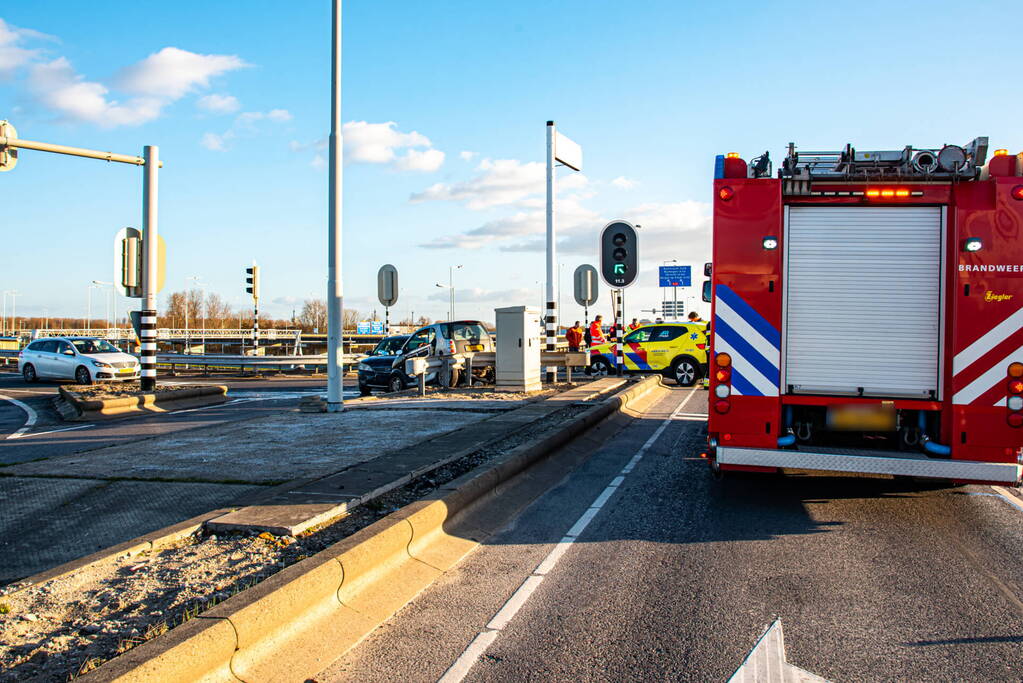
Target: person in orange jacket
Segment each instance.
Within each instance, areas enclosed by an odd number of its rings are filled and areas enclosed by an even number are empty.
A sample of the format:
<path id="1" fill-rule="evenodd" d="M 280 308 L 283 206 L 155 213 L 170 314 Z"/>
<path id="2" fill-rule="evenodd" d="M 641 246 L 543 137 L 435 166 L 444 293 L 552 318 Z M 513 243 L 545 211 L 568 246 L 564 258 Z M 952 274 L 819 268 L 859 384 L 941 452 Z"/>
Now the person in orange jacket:
<path id="1" fill-rule="evenodd" d="M 629 332 L 630 331 L 634 330 L 640 327 L 640 322 L 639 324 L 638 319 L 634 318 L 627 328 Z"/>
<path id="2" fill-rule="evenodd" d="M 584 335 L 584 331 L 579 321 L 575 321 L 574 325 L 566 330 L 565 336 L 570 352 L 578 352 L 582 343 Z"/>
<path id="3" fill-rule="evenodd" d="M 589 343 L 591 347 L 594 346 L 606 343 L 602 329 L 602 316 L 598 314 L 590 325 L 589 332 L 590 330 L 590 339 Z"/>

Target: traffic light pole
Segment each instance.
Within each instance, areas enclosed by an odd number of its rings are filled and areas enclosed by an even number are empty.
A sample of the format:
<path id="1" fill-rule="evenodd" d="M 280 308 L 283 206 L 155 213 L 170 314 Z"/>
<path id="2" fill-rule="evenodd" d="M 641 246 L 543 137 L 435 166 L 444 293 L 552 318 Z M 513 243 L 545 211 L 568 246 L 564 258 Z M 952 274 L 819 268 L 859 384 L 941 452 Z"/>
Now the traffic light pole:
<path id="1" fill-rule="evenodd" d="M 328 289 L 327 295 L 328 333 L 328 371 L 327 412 L 343 412 L 342 304 L 343 298 L 341 273 L 342 255 L 341 231 L 342 227 L 342 205 L 341 122 L 342 30 L 342 0 L 332 0 L 331 122 L 329 140 L 328 217 Z"/>
<path id="2" fill-rule="evenodd" d="M 143 391 L 152 391 L 156 389 L 156 354 L 157 298 L 158 278 L 157 273 L 158 253 L 158 169 L 160 165 L 157 146 L 144 146 L 143 182 L 143 228 L 142 232 L 143 248 L 143 276 L 142 289 L 143 307 L 140 313 L 140 359 L 141 371 L 140 386 Z"/>
<path id="3" fill-rule="evenodd" d="M 158 146 L 145 146 L 142 157 L 112 153 L 28 140 L 18 138 L 14 128 L 8 121 L 0 121 L 0 172 L 14 169 L 18 159 L 17 150 L 26 149 L 134 165 L 143 167 L 143 271 L 142 292 L 143 306 L 140 312 L 141 372 L 140 384 L 143 391 L 155 390 L 156 385 L 156 341 L 158 273 L 159 254 L 158 239 L 158 169 L 163 164 L 159 161 Z"/>
<path id="4" fill-rule="evenodd" d="M 615 333 L 616 345 L 616 359 L 617 375 L 621 377 L 624 373 L 623 325 L 624 317 L 624 302 L 623 304 L 624 289 L 617 289 L 615 317 L 616 317 Z"/>
<path id="5" fill-rule="evenodd" d="M 252 330 L 253 351 L 253 355 L 258 355 L 259 339 L 258 303 L 258 297 L 253 297 L 254 309 L 253 325 Z"/>
<path id="6" fill-rule="evenodd" d="M 545 321 L 546 350 L 550 352 L 556 351 L 557 335 L 557 314 L 556 303 L 557 284 L 555 207 L 556 182 L 555 177 L 555 141 L 556 129 L 553 121 L 548 121 L 546 129 L 547 141 L 546 174 L 546 313 Z M 546 367 L 546 382 L 553 383 L 556 378 L 556 367 Z"/>

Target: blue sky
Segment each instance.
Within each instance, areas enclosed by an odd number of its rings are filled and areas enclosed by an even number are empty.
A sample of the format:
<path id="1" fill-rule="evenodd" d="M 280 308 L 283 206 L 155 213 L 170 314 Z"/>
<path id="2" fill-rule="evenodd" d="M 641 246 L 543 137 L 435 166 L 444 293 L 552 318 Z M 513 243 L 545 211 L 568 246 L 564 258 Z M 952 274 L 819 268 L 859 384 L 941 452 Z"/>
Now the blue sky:
<path id="1" fill-rule="evenodd" d="M 346 305 L 369 314 L 375 307 L 375 271 L 389 261 L 400 269 L 401 293 L 394 315 L 446 316 L 448 266 L 456 264 L 457 316 L 491 319 L 494 306 L 540 303 L 544 275 L 542 181 L 546 119 L 584 148 L 584 173 L 558 172 L 563 304 L 567 318 L 581 317 L 571 299 L 571 273 L 579 263 L 595 262 L 598 230 L 613 218 L 641 223 L 643 273 L 625 297 L 630 314 L 657 305 L 656 265 L 667 258 L 697 265 L 709 256 L 709 201 L 714 154 L 737 151 L 749 158 L 769 148 L 776 163 L 790 139 L 805 148 L 939 146 L 989 134 L 992 146 L 1021 151 L 1018 30 L 1023 13 L 1020 2 L 729 2 L 372 2 L 349 0 L 345 7 L 343 116 L 347 124 L 344 211 L 344 281 Z M 9 118 L 23 138 L 129 153 L 159 144 L 162 159 L 160 229 L 168 244 L 167 292 L 185 288 L 188 276 L 198 275 L 235 306 L 244 306 L 243 269 L 254 258 L 263 267 L 263 310 L 279 318 L 326 289 L 326 199 L 323 143 L 329 123 L 329 1 L 311 2 L 41 2 L 10 0 L 0 10 L 0 119 Z M 1 289 L 19 289 L 19 313 L 84 316 L 88 282 L 112 278 L 112 236 L 121 226 L 139 226 L 141 173 L 133 167 L 24 151 L 16 169 L 0 176 Z M 609 312 L 606 288 L 596 308 Z"/>

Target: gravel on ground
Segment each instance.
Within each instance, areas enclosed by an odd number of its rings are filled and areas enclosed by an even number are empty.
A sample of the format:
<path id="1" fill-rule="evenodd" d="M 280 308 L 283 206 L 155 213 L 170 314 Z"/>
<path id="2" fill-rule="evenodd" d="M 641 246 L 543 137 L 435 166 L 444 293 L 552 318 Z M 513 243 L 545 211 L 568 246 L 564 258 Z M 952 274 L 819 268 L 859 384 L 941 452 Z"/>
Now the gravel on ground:
<path id="1" fill-rule="evenodd" d="M 99 383 L 91 385 L 73 385 L 73 388 L 63 388 L 66 392 L 72 394 L 77 398 L 84 400 L 100 400 L 130 397 L 154 393 L 159 396 L 183 390 L 199 388 L 206 385 L 168 385 L 160 384 L 155 391 L 142 391 L 139 382 L 110 383 Z"/>
<path id="2" fill-rule="evenodd" d="M 91 671 L 100 664 L 191 619 L 234 594 L 335 543 L 396 510 L 428 494 L 440 486 L 526 442 L 550 432 L 592 406 L 571 404 L 510 434 L 497 445 L 478 450 L 359 507 L 338 520 L 294 538 L 242 532 L 212 535 L 205 532 L 145 555 L 125 558 L 91 567 L 18 592 L 16 584 L 0 590 L 0 683 L 26 680 L 65 681 Z"/>

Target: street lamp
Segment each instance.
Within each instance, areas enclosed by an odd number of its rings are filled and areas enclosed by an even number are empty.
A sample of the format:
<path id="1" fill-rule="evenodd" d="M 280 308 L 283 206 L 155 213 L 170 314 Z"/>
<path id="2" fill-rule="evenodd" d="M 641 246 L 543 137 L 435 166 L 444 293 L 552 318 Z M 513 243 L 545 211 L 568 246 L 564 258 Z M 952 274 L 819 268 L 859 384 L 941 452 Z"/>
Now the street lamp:
<path id="1" fill-rule="evenodd" d="M 12 320 L 9 331 L 13 333 L 17 330 L 16 307 L 16 298 L 19 293 L 17 290 L 5 290 L 3 293 L 3 334 L 8 332 L 8 321 L 6 313 L 6 298 L 9 294 L 12 298 Z"/>
<path id="2" fill-rule="evenodd" d="M 202 276 L 195 275 L 186 277 L 187 280 L 191 280 L 195 286 L 199 287 L 202 294 L 202 331 L 201 344 L 202 354 L 205 354 L 206 319 L 208 314 L 208 309 L 206 293 L 207 284 L 199 282 L 202 278 Z M 189 294 L 186 290 L 185 302 L 186 308 L 186 345 L 187 343 L 187 309 Z"/>
<path id="3" fill-rule="evenodd" d="M 440 288 L 449 288 L 449 310 L 448 321 L 450 322 L 454 320 L 455 316 L 455 312 L 454 308 L 455 304 L 455 291 L 453 285 L 453 270 L 463 268 L 463 265 L 458 265 L 454 266 L 449 266 L 449 284 L 446 286 L 437 282 L 436 286 Z"/>
<path id="4" fill-rule="evenodd" d="M 116 303 L 114 299 L 114 295 L 115 291 L 113 282 L 108 282 L 93 280 L 92 284 L 105 287 L 110 287 L 109 295 L 107 305 L 108 330 L 110 329 L 112 320 L 116 320 Z M 113 318 L 111 318 L 111 308 L 113 313 Z"/>

